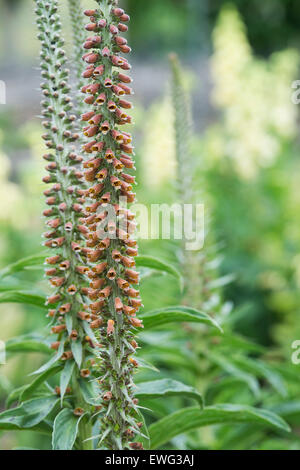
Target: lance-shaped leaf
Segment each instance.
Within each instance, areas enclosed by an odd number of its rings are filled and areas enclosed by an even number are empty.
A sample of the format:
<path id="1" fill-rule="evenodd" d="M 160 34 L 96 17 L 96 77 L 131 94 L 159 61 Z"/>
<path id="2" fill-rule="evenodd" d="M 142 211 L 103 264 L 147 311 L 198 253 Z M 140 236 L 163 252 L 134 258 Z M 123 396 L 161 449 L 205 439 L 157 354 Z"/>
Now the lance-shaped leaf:
<path id="1" fill-rule="evenodd" d="M 136 266 L 139 267 L 143 267 L 150 268 L 154 270 L 169 274 L 177 279 L 178 279 L 181 289 L 182 289 L 184 283 L 183 278 L 180 272 L 173 266 L 157 258 L 150 256 L 138 256 L 136 259 Z"/>
<path id="2" fill-rule="evenodd" d="M 11 353 L 28 352 L 50 353 L 52 351 L 51 349 L 45 340 L 44 337 L 36 335 L 25 335 L 19 337 L 13 338 L 7 341 L 5 345 L 6 351 Z"/>
<path id="3" fill-rule="evenodd" d="M 260 391 L 258 382 L 255 376 L 245 371 L 233 363 L 230 357 L 225 356 L 220 354 L 210 352 L 206 352 L 207 358 L 217 365 L 222 369 L 232 376 L 239 378 L 242 382 L 246 383 L 255 396 L 259 396 Z"/>
<path id="4" fill-rule="evenodd" d="M 43 365 L 37 370 L 30 374 L 31 375 L 35 375 L 40 374 L 46 371 L 60 359 L 63 353 L 64 347 L 64 342 L 62 341 L 61 340 L 57 353 L 53 355 L 49 361 Z"/>
<path id="5" fill-rule="evenodd" d="M 20 405 L 20 406 L 4 412 L 0 414 L 0 430 L 12 430 L 26 428 L 31 428 L 37 425 L 46 418 L 53 409 L 58 402 L 57 396 L 47 396 L 49 397 L 38 398 L 27 401 Z"/>
<path id="6" fill-rule="evenodd" d="M 63 371 L 61 372 L 60 379 L 60 387 L 61 403 L 62 403 L 66 390 L 71 378 L 74 369 L 75 363 L 72 359 L 66 361 Z"/>
<path id="7" fill-rule="evenodd" d="M 43 308 L 47 308 L 45 304 L 45 297 L 44 297 L 38 293 L 29 292 L 23 291 L 11 290 L 13 291 L 9 291 L 1 293 L 0 294 L 0 303 L 20 303 L 25 304 L 32 305 Z"/>
<path id="8" fill-rule="evenodd" d="M 89 380 L 91 381 L 81 378 L 80 377 L 78 382 L 79 384 L 80 390 L 85 401 L 90 404 L 93 405 L 100 405 L 101 399 L 101 397 L 99 391 L 95 382 L 95 380 Z"/>
<path id="9" fill-rule="evenodd" d="M 31 397 L 36 390 L 46 381 L 51 377 L 59 372 L 63 369 L 63 365 L 58 365 L 49 369 L 40 375 L 30 384 L 26 386 L 25 387 L 20 396 L 20 400 L 22 401 L 26 400 Z"/>
<path id="10" fill-rule="evenodd" d="M 274 413 L 264 409 L 258 409 L 248 406 L 225 404 L 221 404 L 215 406 L 207 407 L 202 410 L 197 407 L 193 407 L 185 408 L 171 414 L 156 422 L 149 427 L 149 431 L 151 440 L 151 448 L 156 449 L 163 445 L 175 437 L 183 433 L 205 426 L 218 424 L 241 423 L 254 423 L 261 426 L 287 432 L 291 431 L 288 424 L 280 417 Z"/>
<path id="11" fill-rule="evenodd" d="M 205 313 L 196 309 L 190 307 L 178 306 L 173 307 L 168 307 L 155 310 L 145 313 L 141 314 L 140 317 L 143 321 L 145 329 L 153 328 L 156 327 L 173 322 L 182 322 L 201 323 L 206 324 L 215 328 L 222 332 L 220 327 L 214 319 Z"/>
<path id="12" fill-rule="evenodd" d="M 39 266 L 42 268 L 44 262 L 47 255 L 47 252 L 43 253 L 42 253 L 26 257 L 15 262 L 7 266 L 0 271 L 0 278 L 3 278 L 11 275 L 18 272 L 34 267 Z"/>
<path id="13" fill-rule="evenodd" d="M 84 415 L 79 417 L 74 415 L 73 411 L 69 409 L 65 408 L 55 418 L 52 436 L 52 450 L 72 450 L 75 442 L 78 431 L 79 422 Z"/>
<path id="14" fill-rule="evenodd" d="M 262 361 L 256 359 L 252 359 L 247 357 L 239 357 L 234 359 L 234 363 L 238 365 L 242 369 L 247 372 L 254 374 L 259 377 L 266 379 L 281 396 L 285 397 L 287 396 L 287 392 L 285 384 L 282 379 L 279 373 L 276 372 L 273 368 Z"/>
<path id="15" fill-rule="evenodd" d="M 139 383 L 136 391 L 135 396 L 142 398 L 150 399 L 155 398 L 161 398 L 171 396 L 179 396 L 185 398 L 192 398 L 198 401 L 201 407 L 203 406 L 203 399 L 201 395 L 194 387 L 188 386 L 178 381 L 170 379 L 162 379 L 160 380 L 151 381 L 143 382 Z"/>

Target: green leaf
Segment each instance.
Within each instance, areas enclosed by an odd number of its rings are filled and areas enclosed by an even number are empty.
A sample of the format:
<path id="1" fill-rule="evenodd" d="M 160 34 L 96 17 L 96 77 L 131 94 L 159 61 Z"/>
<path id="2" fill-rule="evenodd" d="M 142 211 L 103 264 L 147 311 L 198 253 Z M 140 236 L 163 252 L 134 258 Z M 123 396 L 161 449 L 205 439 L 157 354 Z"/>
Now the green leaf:
<path id="1" fill-rule="evenodd" d="M 20 397 L 23 391 L 26 389 L 27 385 L 23 385 L 23 386 L 17 388 L 11 391 L 7 397 L 5 404 L 5 407 L 8 408 L 10 407 L 12 403 L 19 401 L 20 401 Z"/>
<path id="2" fill-rule="evenodd" d="M 71 350 L 73 354 L 75 360 L 79 368 L 81 367 L 82 359 L 82 343 L 80 339 L 75 340 L 77 341 L 71 341 Z"/>
<path id="3" fill-rule="evenodd" d="M 31 428 L 37 425 L 47 417 L 57 403 L 59 399 L 55 396 L 47 396 L 49 397 L 38 398 L 30 400 L 17 407 L 10 410 L 5 411 L 0 414 L 0 430 L 13 430 L 23 428 Z"/>
<path id="4" fill-rule="evenodd" d="M 259 360 L 255 359 L 256 360 L 246 357 L 240 357 L 233 360 L 238 366 L 251 373 L 255 374 L 259 377 L 265 378 L 281 396 L 286 397 L 287 393 L 286 387 L 279 373 L 278 373 L 265 363 Z"/>
<path id="5" fill-rule="evenodd" d="M 232 376 L 239 378 L 241 381 L 245 382 L 256 397 L 260 396 L 259 395 L 259 385 L 256 379 L 256 377 L 243 370 L 233 363 L 230 357 L 226 357 L 220 354 L 209 352 L 206 353 L 207 358 L 216 364 L 222 369 Z"/>
<path id="6" fill-rule="evenodd" d="M 296 419 L 296 423 L 298 424 L 300 417 L 300 401 L 293 401 L 291 402 L 284 402 L 279 404 L 272 407 L 272 411 L 287 419 Z"/>
<path id="7" fill-rule="evenodd" d="M 80 390 L 83 396 L 84 400 L 88 403 L 92 405 L 94 405 L 101 404 L 96 401 L 100 398 L 99 391 L 94 380 L 88 380 L 81 378 L 79 380 L 79 384 Z"/>
<path id="8" fill-rule="evenodd" d="M 24 401 L 31 397 L 35 390 L 39 388 L 39 386 L 45 382 L 49 378 L 54 375 L 61 371 L 64 367 L 61 365 L 57 365 L 47 370 L 38 377 L 30 384 L 26 386 L 22 393 L 20 397 L 20 400 Z"/>
<path id="9" fill-rule="evenodd" d="M 167 273 L 178 279 L 180 286 L 181 290 L 182 290 L 184 282 L 183 278 L 181 274 L 176 268 L 169 264 L 160 260 L 160 259 L 150 256 L 139 256 L 135 259 L 136 261 L 136 266 L 139 267 L 144 267 L 149 268 L 166 273 Z"/>
<path id="10" fill-rule="evenodd" d="M 90 337 L 92 341 L 96 343 L 98 342 L 96 337 L 90 325 L 87 321 L 83 321 L 82 323 L 85 333 Z"/>
<path id="11" fill-rule="evenodd" d="M 14 290 L 15 291 L 10 291 L 2 293 L 0 293 L 0 303 L 19 303 L 32 305 L 37 306 L 43 308 L 47 308 L 45 304 L 46 300 L 45 297 L 41 296 L 41 295 L 29 292 L 24 291 L 20 291 Z"/>
<path id="12" fill-rule="evenodd" d="M 138 387 L 134 395 L 141 398 L 161 398 L 169 396 L 178 396 L 192 398 L 198 401 L 201 407 L 203 406 L 203 399 L 200 393 L 194 388 L 186 385 L 178 381 L 170 379 L 163 379 L 159 380 L 144 382 L 138 384 Z"/>
<path id="13" fill-rule="evenodd" d="M 246 338 L 235 333 L 233 334 L 227 331 L 226 332 L 222 338 L 222 346 L 228 347 L 239 352 L 244 351 L 261 353 L 261 354 L 265 352 L 265 348 L 264 347 L 253 342 Z"/>
<path id="14" fill-rule="evenodd" d="M 205 313 L 201 311 L 197 310 L 193 308 L 181 306 L 176 306 L 174 307 L 168 307 L 151 311 L 146 313 L 144 313 L 139 316 L 143 321 L 145 329 L 157 327 L 166 324 L 173 322 L 184 322 L 203 323 L 214 327 L 220 331 L 222 331 L 220 327 L 215 320 Z"/>
<path id="15" fill-rule="evenodd" d="M 31 288 L 31 286 L 30 284 L 23 281 L 20 284 L 20 281 L 15 279 L 11 279 L 7 281 L 1 281 L 0 288 L 0 293 L 10 291 L 19 291 L 26 290 Z"/>
<path id="16" fill-rule="evenodd" d="M 158 369 L 152 364 L 147 361 L 146 360 L 139 357 L 138 359 L 139 369 L 146 369 L 151 370 L 155 372 L 159 372 L 159 369 Z"/>
<path id="17" fill-rule="evenodd" d="M 16 353 L 23 352 L 33 352 L 50 353 L 51 351 L 50 347 L 46 342 L 44 338 L 36 335 L 25 335 L 19 337 L 13 338 L 7 341 L 5 345 L 6 347 L 6 352 Z"/>
<path id="18" fill-rule="evenodd" d="M 197 407 L 184 408 L 169 415 L 156 422 L 149 427 L 149 431 L 151 440 L 151 448 L 156 449 L 168 442 L 176 436 L 200 427 L 217 424 L 252 423 L 262 426 L 288 432 L 290 431 L 288 424 L 281 418 L 277 415 L 265 409 L 258 409 L 248 406 L 225 404 L 221 404 L 215 406 L 207 407 L 202 410 Z"/>
<path id="19" fill-rule="evenodd" d="M 61 403 L 62 403 L 66 390 L 71 378 L 74 369 L 75 363 L 72 359 L 66 361 L 65 365 L 62 372 L 60 376 L 60 387 Z"/>
<path id="20" fill-rule="evenodd" d="M 79 417 L 75 416 L 73 412 L 69 409 L 63 409 L 56 417 L 54 423 L 52 438 L 52 450 L 72 450 L 77 436 L 79 423 L 83 415 Z"/>
<path id="21" fill-rule="evenodd" d="M 56 362 L 60 359 L 63 353 L 64 347 L 64 341 L 61 341 L 60 344 L 59 348 L 56 354 L 52 356 L 50 360 L 39 368 L 39 369 L 30 374 L 31 375 L 35 375 L 40 374 L 48 370 Z"/>
<path id="22" fill-rule="evenodd" d="M 45 260 L 45 259 L 47 255 L 46 251 L 45 253 L 38 254 L 24 258 L 18 261 L 7 266 L 3 269 L 0 272 L 0 277 L 3 278 L 33 266 L 41 265 L 41 268 Z"/>

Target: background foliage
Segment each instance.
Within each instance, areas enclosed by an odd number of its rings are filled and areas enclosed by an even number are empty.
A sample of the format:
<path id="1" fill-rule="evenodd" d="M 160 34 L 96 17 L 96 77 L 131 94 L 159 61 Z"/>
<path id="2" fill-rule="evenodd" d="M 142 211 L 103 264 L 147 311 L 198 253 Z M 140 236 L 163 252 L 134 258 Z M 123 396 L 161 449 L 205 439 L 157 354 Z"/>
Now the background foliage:
<path id="1" fill-rule="evenodd" d="M 175 182 L 176 165 L 171 98 L 167 54 L 175 50 L 185 58 L 184 84 L 192 95 L 194 124 L 191 142 L 191 158 L 195 161 L 194 184 L 210 213 L 210 230 L 213 240 L 208 243 L 208 257 L 219 258 L 217 278 L 234 274 L 234 281 L 218 290 L 224 308 L 220 317 L 225 334 L 223 338 L 204 328 L 188 325 L 182 330 L 178 324 L 142 333 L 143 359 L 155 365 L 164 376 L 194 387 L 203 394 L 209 407 L 224 403 L 258 406 L 276 411 L 292 426 L 292 433 L 253 428 L 251 424 L 198 427 L 164 442 L 152 423 L 158 418 L 164 418 L 184 406 L 189 409 L 186 416 L 175 417 L 180 423 L 198 419 L 194 401 L 180 394 L 157 401 L 151 396 L 142 398 L 154 411 L 145 416 L 158 445 L 176 448 L 299 449 L 300 398 L 298 366 L 291 364 L 291 343 L 300 337 L 299 307 L 300 263 L 300 232 L 298 218 L 300 202 L 299 171 L 298 109 L 291 101 L 291 82 L 297 78 L 299 59 L 299 35 L 300 5 L 296 0 L 256 2 L 214 2 L 190 0 L 172 0 L 145 2 L 127 0 L 127 8 L 132 17 L 130 42 L 134 48 L 136 98 L 135 109 L 139 201 L 149 203 L 172 202 L 178 199 Z M 43 174 L 41 131 L 38 115 L 38 72 L 34 70 L 38 48 L 32 26 L 32 3 L 26 0 L 2 1 L 0 48 L 1 61 L 0 78 L 7 82 L 8 104 L 0 107 L 0 257 L 1 267 L 39 251 L 43 223 L 40 217 L 43 205 L 41 178 Z M 47 321 L 39 307 L 3 302 L 0 291 L 0 339 L 5 340 L 46 327 Z M 170 274 L 154 276 L 143 267 L 142 297 L 147 311 L 181 303 L 182 298 L 178 284 Z M 9 391 L 30 382 L 28 374 L 43 362 L 44 355 L 23 353 L 12 356 L 0 370 L 0 397 L 2 409 Z M 160 240 L 149 240 L 140 242 L 141 254 L 155 256 L 177 267 L 181 264 L 179 244 Z M 30 290 L 34 281 L 39 292 L 46 292 L 46 284 L 39 270 L 33 268 L 2 279 L 0 290 L 17 289 Z M 0 434 L 0 449 L 8 449 L 26 445 L 35 448 L 49 448 L 49 438 L 27 431 Z M 161 378 L 156 370 L 144 369 L 138 375 L 138 382 Z M 222 410 L 224 421 L 231 410 Z M 156 347 L 157 341 L 168 346 Z"/>

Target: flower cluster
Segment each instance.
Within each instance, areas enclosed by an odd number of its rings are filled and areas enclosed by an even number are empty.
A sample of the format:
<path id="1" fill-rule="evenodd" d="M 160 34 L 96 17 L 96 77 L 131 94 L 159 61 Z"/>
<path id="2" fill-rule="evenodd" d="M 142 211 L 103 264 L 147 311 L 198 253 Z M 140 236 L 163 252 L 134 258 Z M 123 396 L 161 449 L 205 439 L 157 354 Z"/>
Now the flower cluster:
<path id="1" fill-rule="evenodd" d="M 86 158 L 83 165 L 85 169 L 85 180 L 89 185 L 86 194 L 85 216 L 80 220 L 89 232 L 85 234 L 90 283 L 89 296 L 91 301 L 89 307 L 91 317 L 99 329 L 99 380 L 104 411 L 101 427 L 102 445 L 109 449 L 142 448 L 141 443 L 131 442 L 136 434 L 140 434 L 141 423 L 137 422 L 138 410 L 137 401 L 134 397 L 133 373 L 139 364 L 133 356 L 138 345 L 134 337 L 135 328 L 143 327 L 142 323 L 136 316 L 141 303 L 136 286 L 139 282 L 139 275 L 135 268 L 134 257 L 138 254 L 136 241 L 130 238 L 135 229 L 134 216 L 126 206 L 136 199 L 132 189 L 136 179 L 126 171 L 134 168 L 132 138 L 128 132 L 120 130 L 120 126 L 131 123 L 131 117 L 127 114 L 132 105 L 124 96 L 132 94 L 131 79 L 126 73 L 131 68 L 127 60 L 123 55 L 130 52 L 130 48 L 122 34 L 127 31 L 128 15 L 111 0 L 100 0 L 98 9 L 86 10 L 85 15 L 90 19 L 85 29 L 91 33 L 83 45 L 87 52 L 82 56 L 87 65 L 83 75 L 89 81 L 82 89 L 85 103 L 90 104 L 90 110 L 82 115 L 84 126 L 84 135 L 88 138 L 83 147 Z"/>
<path id="2" fill-rule="evenodd" d="M 56 350 L 57 360 L 68 361 L 75 361 L 78 367 L 74 377 L 86 377 L 90 374 L 87 365 L 88 349 L 94 346 L 85 331 L 82 319 L 88 314 L 83 313 L 85 303 L 84 294 L 84 274 L 87 270 L 81 257 L 81 235 L 87 231 L 86 227 L 80 225 L 79 220 L 83 213 L 84 192 L 83 185 L 83 173 L 79 170 L 83 159 L 76 152 L 74 144 L 79 137 L 74 131 L 75 116 L 71 114 L 72 102 L 69 96 L 68 73 L 61 35 L 59 17 L 57 13 L 57 0 L 49 2 L 36 0 L 36 11 L 41 47 L 41 73 L 44 81 L 41 85 L 43 96 L 42 107 L 43 125 L 45 129 L 44 139 L 48 152 L 42 157 L 47 161 L 46 169 L 48 173 L 42 180 L 50 187 L 45 190 L 47 208 L 43 213 L 46 219 L 47 230 L 44 234 L 44 245 L 54 252 L 46 260 L 46 273 L 55 291 L 46 299 L 49 307 L 48 315 L 51 320 L 53 338 L 52 349 Z"/>

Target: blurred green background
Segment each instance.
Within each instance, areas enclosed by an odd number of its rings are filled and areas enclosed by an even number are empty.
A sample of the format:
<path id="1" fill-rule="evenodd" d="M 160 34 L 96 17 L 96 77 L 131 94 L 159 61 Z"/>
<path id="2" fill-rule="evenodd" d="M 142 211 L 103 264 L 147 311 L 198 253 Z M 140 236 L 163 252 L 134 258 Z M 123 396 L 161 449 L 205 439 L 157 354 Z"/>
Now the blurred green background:
<path id="1" fill-rule="evenodd" d="M 239 313 L 234 324 L 235 331 L 264 346 L 284 364 L 291 364 L 291 342 L 300 338 L 300 223 L 300 159 L 298 107 L 291 102 L 292 82 L 299 77 L 300 3 L 296 0 L 234 1 L 230 3 L 214 0 L 154 0 L 147 2 L 136 0 L 119 0 L 132 17 L 129 42 L 133 48 L 132 61 L 135 92 L 134 105 L 136 156 L 139 184 L 137 190 L 139 202 L 156 203 L 176 201 L 175 179 L 176 167 L 169 84 L 168 53 L 175 50 L 183 61 L 188 85 L 192 96 L 194 123 L 192 149 L 197 168 L 195 178 L 200 190 L 205 189 L 205 202 L 212 216 L 211 228 L 217 241 L 223 242 L 221 274 L 235 273 L 235 281 L 225 288 L 224 297 L 231 300 Z M 0 268 L 22 257 L 41 251 L 43 196 L 43 155 L 42 131 L 39 119 L 39 95 L 38 46 L 34 21 L 33 3 L 29 0 L 0 0 L 0 79 L 5 81 L 7 89 L 7 104 L 0 107 Z M 38 309 L 11 304 L 0 304 L 0 339 L 5 340 L 43 327 L 48 323 Z M 1 368 L 0 389 L 0 408 L 4 407 L 5 397 L 12 386 L 20 386 L 30 379 L 26 376 L 41 359 L 35 355 L 17 355 Z M 148 310 L 160 306 L 180 303 L 180 293 L 171 278 L 163 277 L 143 281 L 143 302 Z M 161 257 L 174 264 L 178 263 L 176 247 L 173 243 L 157 240 L 140 242 L 140 252 Z M 9 449 L 19 445 L 46 446 L 42 438 L 28 432 L 0 434 L 0 449 Z M 65 0 L 62 0 L 62 16 L 68 50 L 70 54 L 70 28 Z M 43 290 L 44 284 L 40 272 L 29 271 L 23 279 L 30 286 L 33 280 Z M 95 2 L 84 0 L 83 5 L 90 8 Z"/>

